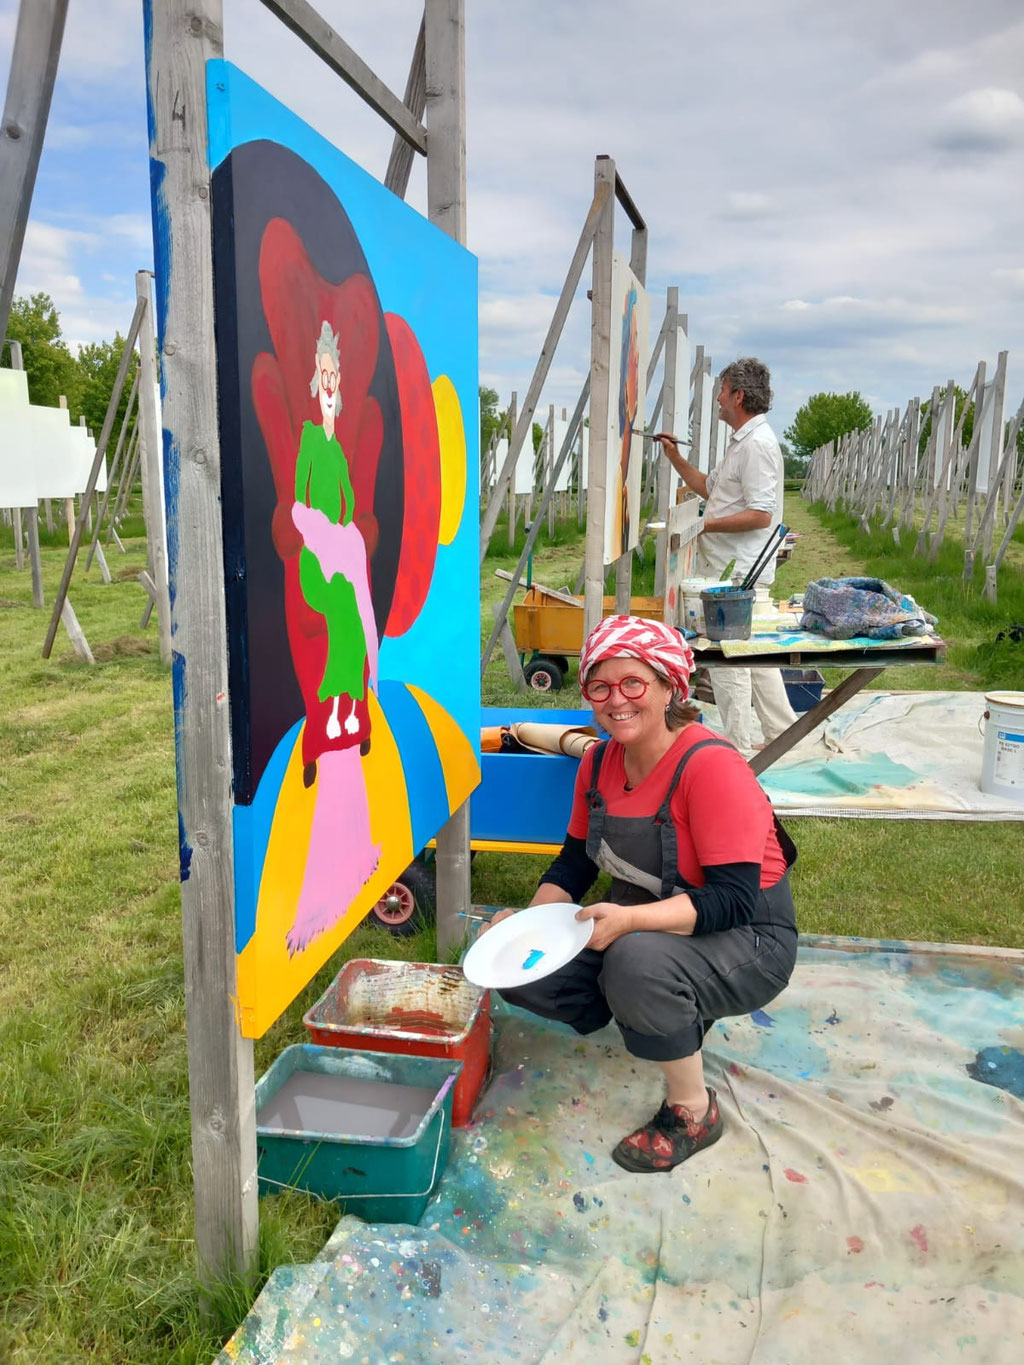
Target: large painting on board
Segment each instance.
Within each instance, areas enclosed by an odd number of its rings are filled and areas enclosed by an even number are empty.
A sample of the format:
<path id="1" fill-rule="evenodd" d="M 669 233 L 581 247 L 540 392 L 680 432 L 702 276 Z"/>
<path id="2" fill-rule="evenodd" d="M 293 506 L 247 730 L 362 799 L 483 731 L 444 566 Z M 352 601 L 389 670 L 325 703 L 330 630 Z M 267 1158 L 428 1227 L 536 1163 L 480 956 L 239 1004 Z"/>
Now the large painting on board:
<path id="1" fill-rule="evenodd" d="M 643 437 L 639 434 L 644 424 L 649 333 L 649 297 L 625 259 L 616 252 L 613 256 L 611 299 L 611 350 L 609 374 L 609 397 L 604 554 L 605 564 L 610 564 L 635 547 L 639 540 Z"/>
<path id="2" fill-rule="evenodd" d="M 478 783 L 479 695 L 477 273 L 474 258 L 376 182 L 231 65 L 216 61 L 208 67 L 208 94 L 232 750 L 238 1007 L 243 1033 L 260 1037 Z"/>

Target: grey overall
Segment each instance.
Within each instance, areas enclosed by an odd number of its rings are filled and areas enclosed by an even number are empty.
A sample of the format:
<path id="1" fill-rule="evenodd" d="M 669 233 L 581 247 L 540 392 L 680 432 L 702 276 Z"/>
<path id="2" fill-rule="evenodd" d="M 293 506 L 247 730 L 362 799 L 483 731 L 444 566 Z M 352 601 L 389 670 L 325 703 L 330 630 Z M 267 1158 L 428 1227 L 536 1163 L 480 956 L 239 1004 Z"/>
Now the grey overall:
<path id="1" fill-rule="evenodd" d="M 544 1017 L 564 1021 L 581 1034 L 593 1033 L 615 1019 L 630 1054 L 650 1061 L 669 1061 L 694 1054 L 702 1045 L 705 1029 L 718 1018 L 746 1014 L 768 1004 L 786 986 L 796 959 L 797 931 L 788 873 L 775 885 L 760 891 L 751 924 L 696 937 L 653 930 L 625 934 L 602 952 L 587 948 L 560 970 L 528 986 L 500 991 L 505 1000 Z M 671 799 L 690 756 L 708 745 L 725 745 L 725 741 L 709 738 L 692 746 L 678 764 L 663 802 L 654 817 L 610 817 L 597 783 L 605 746 L 596 747 L 591 785 L 586 795 L 589 812 L 587 854 L 613 881 L 606 900 L 621 905 L 645 904 L 693 889 L 680 878 L 676 830 L 670 814 Z M 796 852 L 781 825 L 775 824 L 789 866 Z"/>

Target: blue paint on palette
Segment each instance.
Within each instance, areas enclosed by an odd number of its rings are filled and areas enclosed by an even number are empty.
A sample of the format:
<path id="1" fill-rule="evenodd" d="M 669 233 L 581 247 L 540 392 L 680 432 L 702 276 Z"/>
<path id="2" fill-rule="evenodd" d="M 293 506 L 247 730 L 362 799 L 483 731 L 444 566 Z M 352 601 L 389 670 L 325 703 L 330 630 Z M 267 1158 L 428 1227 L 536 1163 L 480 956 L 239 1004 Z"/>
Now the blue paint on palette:
<path id="1" fill-rule="evenodd" d="M 1008 1046 L 990 1046 L 979 1051 L 974 1062 L 967 1064 L 966 1070 L 973 1079 L 1009 1092 L 1020 1099 L 1024 1099 L 1024 1053 Z"/>
<path id="2" fill-rule="evenodd" d="M 538 964 L 545 955 L 544 950 L 534 949 L 530 951 L 523 963 L 523 970 L 530 970 Z"/>
<path id="3" fill-rule="evenodd" d="M 752 1011 L 750 1017 L 759 1027 L 771 1028 L 774 1024 L 774 1019 L 763 1010 L 760 1009 Z"/>

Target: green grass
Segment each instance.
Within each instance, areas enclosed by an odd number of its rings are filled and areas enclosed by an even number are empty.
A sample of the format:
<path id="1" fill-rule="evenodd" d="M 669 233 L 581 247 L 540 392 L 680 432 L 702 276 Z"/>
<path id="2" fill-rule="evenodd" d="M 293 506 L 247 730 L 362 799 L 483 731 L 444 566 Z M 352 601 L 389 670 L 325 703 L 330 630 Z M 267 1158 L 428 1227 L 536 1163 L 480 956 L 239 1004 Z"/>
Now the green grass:
<path id="1" fill-rule="evenodd" d="M 297 1195 L 261 1204 L 259 1267 L 250 1282 L 220 1287 L 212 1324 L 200 1319 L 194 1255 L 170 680 L 156 656 L 154 629 L 138 629 L 145 595 L 134 579 L 145 558 L 141 540 L 126 537 L 127 556 L 108 553 L 114 583 L 76 571 L 70 597 L 98 661 L 92 668 L 77 662 L 61 629 L 50 661 L 39 657 L 50 612 L 33 610 L 28 571 L 16 572 L 9 529 L 0 526 L 0 1031 L 4 1081 L 0 1091 L 0 1360 L 26 1362 L 207 1362 L 245 1314 L 264 1276 L 278 1263 L 311 1259 L 334 1224 L 334 1210 Z M 802 853 L 794 876 L 801 924 L 808 931 L 1024 946 L 1018 910 L 1019 825 L 803 820 L 790 822 Z M 434 957 L 433 931 L 402 941 L 364 928 L 355 934 L 255 1048 L 259 1075 L 287 1043 L 305 1038 L 300 1016 L 349 956 Z M 822 573 L 855 571 L 862 562 L 800 505 L 792 513 L 802 541 L 779 581 L 791 589 Z M 481 903 L 520 904 L 528 900 L 546 863 L 538 858 L 481 854 L 474 862 L 474 898 Z M 573 583 L 583 557 L 583 539 L 570 527 L 559 544 L 540 546 L 534 560 L 534 577 L 555 587 Z M 485 701 L 579 705 L 574 686 L 547 699 L 512 690 L 500 654 L 483 679 Z M 493 567 L 514 567 L 516 555 L 494 553 L 484 566 L 482 629 L 489 629 L 489 604 L 504 594 Z M 57 531 L 43 550 L 45 594 L 52 604 L 67 544 Z"/>

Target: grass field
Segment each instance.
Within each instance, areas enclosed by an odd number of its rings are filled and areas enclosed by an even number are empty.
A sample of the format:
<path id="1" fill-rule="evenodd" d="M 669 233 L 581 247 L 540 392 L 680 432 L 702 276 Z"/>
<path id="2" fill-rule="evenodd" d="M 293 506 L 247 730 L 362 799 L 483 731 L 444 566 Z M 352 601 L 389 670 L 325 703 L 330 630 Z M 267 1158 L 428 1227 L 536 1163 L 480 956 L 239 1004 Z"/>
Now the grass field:
<path id="1" fill-rule="evenodd" d="M 76 571 L 70 596 L 98 661 L 92 669 L 76 661 L 61 630 L 51 661 L 39 657 L 49 614 L 32 609 L 28 571 L 16 573 L 10 531 L 0 526 L 0 1037 L 4 1066 L 0 1111 L 0 1360 L 27 1363 L 208 1361 L 245 1312 L 259 1282 L 224 1287 L 212 1326 L 199 1320 L 194 1269 L 170 680 L 156 656 L 154 628 L 138 629 L 145 596 L 133 578 L 145 560 L 142 542 L 128 535 L 126 558 L 111 553 L 112 586 Z M 819 932 L 1024 946 L 1019 914 L 1020 826 L 802 820 L 791 822 L 801 853 L 794 884 L 802 927 Z M 285 1260 L 309 1260 L 334 1224 L 332 1209 L 295 1196 L 262 1203 L 260 1273 Z M 352 938 L 255 1049 L 258 1074 L 287 1043 L 304 1037 L 300 1016 L 348 956 L 434 957 L 433 932 L 400 941 L 363 929 Z M 829 530 L 795 500 L 789 514 L 802 539 L 779 583 L 791 591 L 819 574 L 850 572 L 875 562 L 840 523 Z M 998 626 L 1024 617 L 1002 589 L 999 610 L 979 625 L 967 618 L 944 670 L 905 670 L 910 686 L 978 687 L 985 667 L 979 652 Z M 522 903 L 531 896 L 544 860 L 486 854 L 474 862 L 474 898 L 483 903 Z M 534 576 L 557 587 L 574 580 L 583 544 L 570 533 L 565 543 L 538 551 Z M 507 555 L 488 558 L 482 581 L 485 631 L 504 588 L 490 571 L 516 562 Z M 521 704 L 498 656 L 484 679 L 484 700 Z M 46 596 L 51 603 L 64 561 L 59 532 L 43 547 Z M 550 702 L 578 704 L 571 687 Z"/>

